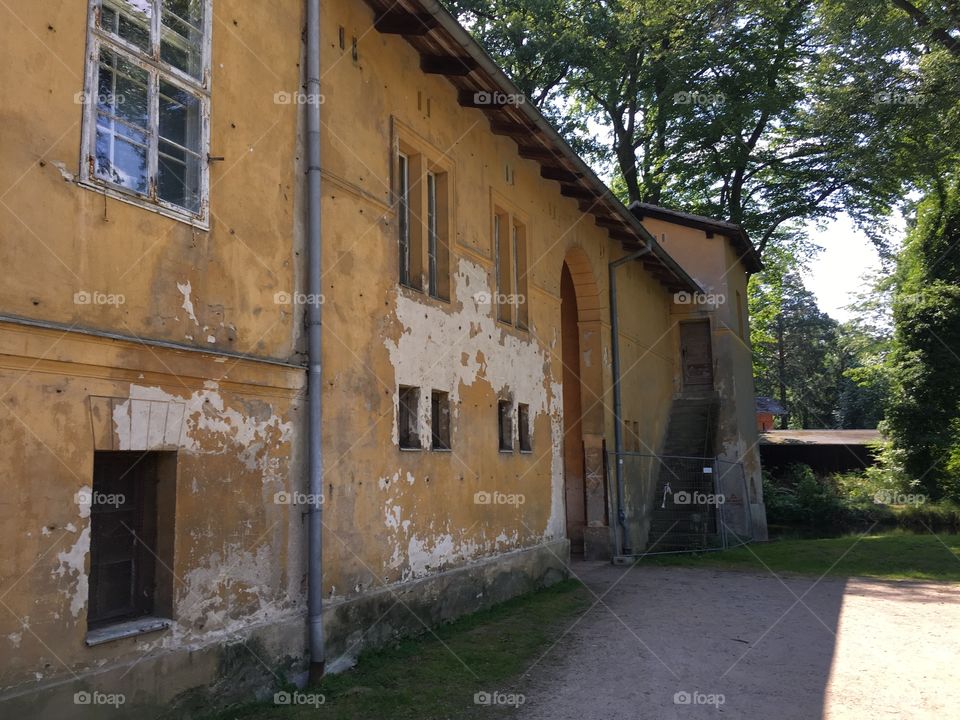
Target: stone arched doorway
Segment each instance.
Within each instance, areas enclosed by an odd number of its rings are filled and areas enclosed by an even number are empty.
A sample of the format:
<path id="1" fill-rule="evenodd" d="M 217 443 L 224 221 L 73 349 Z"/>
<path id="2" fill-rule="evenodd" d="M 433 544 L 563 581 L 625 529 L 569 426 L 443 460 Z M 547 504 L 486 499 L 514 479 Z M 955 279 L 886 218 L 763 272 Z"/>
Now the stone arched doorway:
<path id="1" fill-rule="evenodd" d="M 561 346 L 563 366 L 564 462 L 564 478 L 567 536 L 571 543 L 571 552 L 589 559 L 610 557 L 610 545 L 603 457 L 603 418 L 601 319 L 602 315 L 601 297 L 589 259 L 582 249 L 574 248 L 567 252 L 561 272 Z"/>

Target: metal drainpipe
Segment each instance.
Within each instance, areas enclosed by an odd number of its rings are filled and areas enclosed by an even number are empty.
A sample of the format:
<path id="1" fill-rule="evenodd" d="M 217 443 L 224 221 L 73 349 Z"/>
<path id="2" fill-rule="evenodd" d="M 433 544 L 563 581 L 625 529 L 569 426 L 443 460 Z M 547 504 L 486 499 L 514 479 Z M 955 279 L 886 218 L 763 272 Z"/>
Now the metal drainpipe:
<path id="1" fill-rule="evenodd" d="M 321 378 L 322 321 L 320 298 L 322 289 L 321 270 L 321 237 L 320 92 L 320 0 L 307 0 L 306 9 L 307 32 L 306 59 L 307 191 L 307 217 L 308 297 L 314 301 L 307 304 L 308 360 L 308 419 L 309 491 L 312 501 L 323 496 Z M 323 534 L 321 501 L 308 504 L 308 593 L 310 680 L 315 681 L 323 676 L 325 657 L 322 604 L 322 547 Z"/>
<path id="2" fill-rule="evenodd" d="M 623 466 L 623 439 L 621 415 L 622 411 L 620 380 L 619 328 L 616 281 L 616 272 L 617 268 L 650 252 L 651 247 L 647 244 L 644 248 L 608 263 L 611 322 L 612 374 L 614 405 L 614 431 L 616 462 L 617 513 L 620 530 L 617 546 L 617 555 L 623 555 L 626 549 L 625 544 L 627 537 L 626 519 L 624 505 Z"/>

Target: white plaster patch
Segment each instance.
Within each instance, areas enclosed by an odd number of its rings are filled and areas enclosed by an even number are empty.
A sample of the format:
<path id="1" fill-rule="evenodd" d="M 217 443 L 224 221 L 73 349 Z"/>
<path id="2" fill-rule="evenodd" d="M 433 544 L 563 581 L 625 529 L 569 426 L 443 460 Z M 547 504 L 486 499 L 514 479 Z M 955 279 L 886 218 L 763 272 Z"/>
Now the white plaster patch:
<path id="1" fill-rule="evenodd" d="M 199 327 L 199 323 L 194 311 L 194 308 L 191 297 L 191 292 L 192 288 L 189 280 L 184 283 L 177 283 L 178 290 L 183 294 L 183 302 L 181 307 L 185 310 L 189 318 Z"/>
<path id="2" fill-rule="evenodd" d="M 10 641 L 14 648 L 19 648 L 21 643 L 22 637 L 22 633 L 14 632 L 7 635 L 8 640 Z"/>
<path id="3" fill-rule="evenodd" d="M 75 619 L 87 603 L 88 597 L 88 578 L 85 568 L 85 560 L 89 551 L 90 539 L 90 530 L 88 525 L 83 530 L 74 545 L 68 550 L 60 552 L 57 557 L 59 565 L 52 573 L 57 577 L 62 577 L 66 575 L 75 576 L 75 584 L 71 592 L 69 588 L 63 591 L 71 598 L 70 609 Z M 89 514 L 89 505 L 87 510 Z"/>

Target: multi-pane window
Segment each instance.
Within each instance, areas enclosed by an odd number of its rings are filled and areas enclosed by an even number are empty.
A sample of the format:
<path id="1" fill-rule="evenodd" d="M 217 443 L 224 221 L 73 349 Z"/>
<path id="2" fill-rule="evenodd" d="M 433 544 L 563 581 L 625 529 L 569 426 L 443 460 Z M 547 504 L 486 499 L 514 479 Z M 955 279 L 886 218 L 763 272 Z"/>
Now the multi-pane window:
<path id="1" fill-rule="evenodd" d="M 83 180 L 105 186 L 122 195 L 131 195 L 150 202 L 173 215 L 206 222 L 210 26 L 209 0 L 91 0 L 90 58 L 86 81 Z"/>
<path id="2" fill-rule="evenodd" d="M 527 241 L 525 225 L 510 213 L 498 209 L 494 213 L 493 219 L 496 295 L 496 318 L 502 322 L 513 325 L 521 329 L 529 329 L 529 310 L 527 300 Z"/>
<path id="3" fill-rule="evenodd" d="M 418 418 L 420 389 L 416 387 L 400 386 L 399 391 L 398 414 L 398 442 L 400 447 L 406 449 L 421 449 Z"/>
<path id="4" fill-rule="evenodd" d="M 409 151 L 398 154 L 396 190 L 399 238 L 399 279 L 401 284 L 417 290 L 426 290 L 431 297 L 449 301 L 450 273 L 448 184 L 449 173 L 429 160 L 425 153 Z"/>
<path id="5" fill-rule="evenodd" d="M 498 400 L 498 443 L 500 452 L 513 452 L 513 447 L 512 402 L 509 400 Z"/>
<path id="6" fill-rule="evenodd" d="M 519 450 L 522 452 L 532 452 L 532 447 L 530 429 L 530 416 L 528 404 L 518 403 L 517 407 L 518 413 L 518 438 Z"/>
<path id="7" fill-rule="evenodd" d="M 434 390 L 431 395 L 431 426 L 432 450 L 451 450 L 450 431 L 450 413 L 449 394 L 445 392 Z"/>

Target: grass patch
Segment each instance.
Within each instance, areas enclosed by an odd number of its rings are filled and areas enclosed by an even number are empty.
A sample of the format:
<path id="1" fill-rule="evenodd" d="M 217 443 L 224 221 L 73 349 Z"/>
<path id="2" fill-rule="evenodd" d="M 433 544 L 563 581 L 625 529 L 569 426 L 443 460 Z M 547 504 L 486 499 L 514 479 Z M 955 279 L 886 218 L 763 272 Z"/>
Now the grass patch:
<path id="1" fill-rule="evenodd" d="M 857 576 L 896 580 L 926 580 L 960 582 L 960 535 L 920 535 L 897 531 L 890 533 L 870 535 L 857 541 L 858 536 L 821 539 L 800 539 L 780 540 L 714 553 L 652 557 L 641 561 L 664 565 L 695 567 L 717 567 L 766 572 L 765 565 L 776 573 L 787 572 L 815 575 Z"/>
<path id="2" fill-rule="evenodd" d="M 545 651 L 565 627 L 565 621 L 589 607 L 588 592 L 578 581 L 566 580 L 542 591 L 522 596 L 434 629 L 436 636 L 429 634 L 400 641 L 389 647 L 361 654 L 356 668 L 342 674 L 326 677 L 317 685 L 304 692 L 321 692 L 327 700 L 319 712 L 311 706 L 276 706 L 271 703 L 254 703 L 230 709 L 212 717 L 221 720 L 315 720 L 319 717 L 329 720 L 363 718 L 420 719 L 469 717 L 481 709 L 488 717 L 492 708 L 474 706 L 473 693 L 484 690 L 508 692 L 511 681 L 516 679 Z"/>

